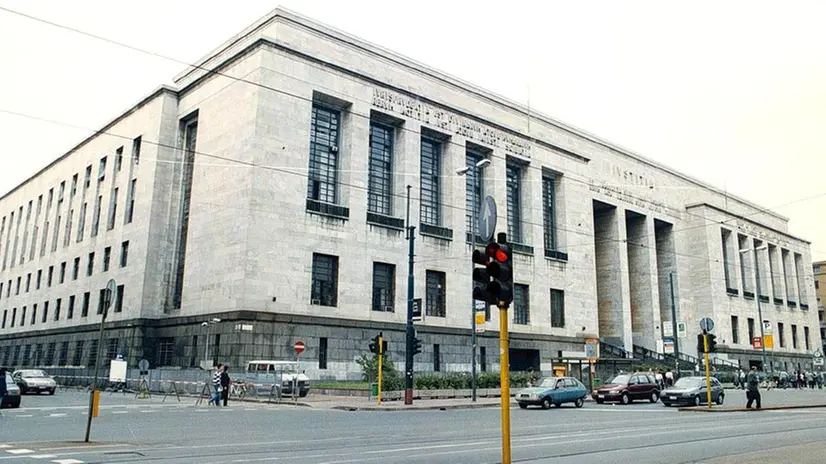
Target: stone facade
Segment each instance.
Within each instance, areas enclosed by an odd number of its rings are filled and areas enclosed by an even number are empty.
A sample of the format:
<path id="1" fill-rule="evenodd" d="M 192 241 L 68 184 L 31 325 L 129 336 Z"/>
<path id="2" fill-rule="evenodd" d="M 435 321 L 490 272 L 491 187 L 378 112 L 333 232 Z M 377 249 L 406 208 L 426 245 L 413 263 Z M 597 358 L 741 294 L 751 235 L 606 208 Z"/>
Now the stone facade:
<path id="1" fill-rule="evenodd" d="M 291 345 L 299 338 L 307 344 L 303 367 L 316 378 L 358 377 L 355 358 L 366 351 L 367 341 L 379 329 L 389 335 L 393 360 L 402 361 L 402 333 L 406 304 L 406 186 L 411 186 L 410 224 L 417 227 L 414 295 L 423 299 L 427 315 L 417 326 L 425 348 L 417 360 L 417 370 L 469 370 L 471 288 L 469 231 L 466 224 L 467 178 L 455 174 L 474 152 L 492 161 L 481 173 L 481 191 L 499 204 L 498 232 L 516 232 L 515 281 L 528 287 L 527 319 L 512 323 L 513 364 L 549 369 L 552 360 L 583 349 L 583 333 L 597 333 L 605 341 L 632 352 L 636 345 L 660 352 L 674 314 L 689 327 L 688 337 L 680 340 L 680 352 L 694 354 L 693 340 L 700 317 L 714 317 L 723 357 L 755 359 L 744 336 L 732 341 L 731 315 L 743 326 L 756 315 L 759 296 L 746 298 L 755 267 L 741 260 L 739 249 L 768 244 L 777 259 L 761 264 L 763 288 L 776 292 L 762 310 L 765 318 L 797 327 L 799 344 L 776 349 L 777 358 L 807 359 L 803 327 L 809 327 L 809 345 L 820 346 L 817 316 L 797 304 L 814 304 L 813 282 L 796 264 L 810 262 L 809 243 L 789 234 L 787 219 L 571 127 L 447 75 L 293 13 L 277 10 L 245 30 L 176 79 L 176 87 L 161 89 L 0 200 L 0 213 L 10 219 L 0 234 L 0 256 L 34 228 L 32 222 L 19 226 L 20 208 L 98 160 L 126 143 L 124 161 L 134 138 L 141 136 L 140 161 L 125 161 L 137 186 L 133 221 L 102 232 L 98 238 L 64 245 L 0 271 L 0 282 L 11 282 L 54 264 L 129 240 L 129 265 L 43 289 L 0 297 L 3 312 L 90 291 L 94 309 L 98 291 L 111 276 L 124 285 L 123 311 L 110 314 L 113 327 L 132 323 L 140 341 L 128 344 L 130 363 L 143 356 L 155 364 L 196 365 L 207 337 L 201 322 L 220 317 L 208 343 L 218 346 L 218 359 L 238 365 L 256 357 L 292 358 Z M 23 346 L 82 336 L 91 339 L 101 316 L 91 310 L 88 316 L 0 328 L 0 356 Z M 310 151 L 319 155 L 319 132 L 312 133 L 314 107 L 338 116 L 337 137 L 323 149 L 335 154 L 333 165 L 310 168 Z M 434 140 L 441 147 L 436 170 L 424 174 L 439 186 L 434 205 L 422 198 L 423 140 Z M 314 253 L 335 258 L 334 295 L 322 294 L 327 285 L 314 277 Z M 498 311 L 484 325 L 485 362 L 493 369 L 498 361 Z M 391 264 L 393 285 L 377 293 L 373 263 Z M 375 128 L 388 131 L 382 160 L 370 159 Z M 115 185 L 108 175 L 102 182 L 104 200 L 129 188 L 123 173 Z M 307 196 L 322 183 L 322 174 L 336 173 L 323 200 Z M 723 260 L 722 229 L 736 242 Z M 439 210 L 435 221 L 420 215 L 425 206 Z M 380 186 L 368 172 L 387 173 Z"/>

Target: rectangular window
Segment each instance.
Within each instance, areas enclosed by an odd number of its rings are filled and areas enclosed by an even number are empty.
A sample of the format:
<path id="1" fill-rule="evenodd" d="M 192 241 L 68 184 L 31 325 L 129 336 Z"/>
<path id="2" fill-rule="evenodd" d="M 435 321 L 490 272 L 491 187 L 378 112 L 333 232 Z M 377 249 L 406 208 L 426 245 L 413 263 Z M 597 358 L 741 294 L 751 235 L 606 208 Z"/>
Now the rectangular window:
<path id="1" fill-rule="evenodd" d="M 104 288 L 99 290 L 99 298 L 98 305 L 97 314 L 102 315 L 104 311 L 106 308 L 106 302 L 107 304 L 106 298 L 107 290 Z"/>
<path id="2" fill-rule="evenodd" d="M 138 165 L 140 160 L 140 156 L 142 137 L 138 136 L 133 140 L 132 153 L 132 158 L 134 165 Z"/>
<path id="3" fill-rule="evenodd" d="M 547 175 L 543 175 L 542 180 L 543 195 L 542 199 L 543 209 L 543 224 L 544 246 L 546 251 L 558 251 L 556 226 L 556 178 Z"/>
<path id="4" fill-rule="evenodd" d="M 116 298 L 114 312 L 118 313 L 122 312 L 123 308 L 123 301 L 125 288 L 124 285 L 118 285 L 117 288 Z"/>
<path id="5" fill-rule="evenodd" d="M 377 123 L 372 121 L 370 125 L 368 180 L 368 212 L 390 216 L 392 215 L 392 166 L 394 135 L 394 131 L 392 127 Z"/>
<path id="6" fill-rule="evenodd" d="M 329 255 L 313 253 L 312 272 L 311 304 L 326 306 L 337 306 L 338 265 L 338 257 Z"/>
<path id="7" fill-rule="evenodd" d="M 56 346 L 56 342 L 50 342 L 47 346 L 46 355 L 44 361 L 44 366 L 54 366 L 54 358 Z"/>
<path id="8" fill-rule="evenodd" d="M 312 111 L 309 161 L 308 184 L 307 196 L 310 199 L 333 204 L 337 203 L 337 188 L 340 112 L 314 105 Z"/>
<path id="9" fill-rule="evenodd" d="M 445 272 L 426 270 L 426 315 L 436 317 L 446 317 L 446 276 Z"/>
<path id="10" fill-rule="evenodd" d="M 90 340 L 89 353 L 87 367 L 95 367 L 97 363 L 98 353 L 98 343 L 99 343 L 97 339 Z"/>
<path id="11" fill-rule="evenodd" d="M 67 319 L 72 319 L 73 317 L 74 308 L 75 304 L 75 295 L 70 295 L 72 296 L 69 296 L 67 312 Z"/>
<path id="12" fill-rule="evenodd" d="M 8 315 L 8 311 L 6 308 L 3 312 L 2 324 L 0 327 L 0 328 L 5 329 L 6 327 L 7 319 Z"/>
<path id="13" fill-rule="evenodd" d="M 36 303 L 32 305 L 32 311 L 30 324 L 35 326 L 37 319 L 37 305 Z M 45 309 L 44 311 L 44 316 L 42 322 L 45 323 L 47 319 Z"/>
<path id="14" fill-rule="evenodd" d="M 320 337 L 319 342 L 318 367 L 320 369 L 327 369 L 328 349 L 328 338 L 324 337 Z"/>
<path id="15" fill-rule="evenodd" d="M 77 173 L 73 175 L 72 180 L 70 193 L 70 197 L 74 197 L 75 196 L 77 192 L 78 180 L 78 175 Z"/>
<path id="16" fill-rule="evenodd" d="M 181 130 L 183 134 L 183 170 L 181 183 L 180 224 L 177 249 L 175 281 L 173 295 L 173 309 L 180 309 L 181 305 L 183 289 L 183 282 L 186 259 L 186 250 L 188 235 L 195 158 L 197 142 L 198 124 L 197 116 L 181 121 Z"/>
<path id="17" fill-rule="evenodd" d="M 530 309 L 529 286 L 524 284 L 514 284 L 513 293 L 513 310 L 514 324 L 521 324 L 526 325 L 530 323 Z"/>
<path id="18" fill-rule="evenodd" d="M 25 291 L 27 294 L 30 290 L 31 284 L 31 277 L 32 277 L 31 273 L 28 273 L 27 275 L 26 282 Z"/>
<path id="19" fill-rule="evenodd" d="M 107 159 L 106 155 L 100 159 L 99 166 L 98 178 L 98 182 L 102 182 L 105 178 L 105 172 L 107 160 Z"/>
<path id="20" fill-rule="evenodd" d="M 731 316 L 731 322 L 732 344 L 740 344 L 739 337 L 739 316 Z"/>
<path id="21" fill-rule="evenodd" d="M 442 226 L 441 187 L 441 169 L 442 147 L 441 143 L 428 138 L 422 137 L 421 142 L 420 207 L 420 219 L 422 223 L 431 225 Z"/>
<path id="22" fill-rule="evenodd" d="M 54 321 L 59 321 L 61 308 L 62 304 L 62 299 L 57 297 L 55 307 Z"/>
<path id="23" fill-rule="evenodd" d="M 83 295 L 81 311 L 81 317 L 87 317 L 88 315 L 89 308 L 90 302 L 90 292 L 85 292 Z"/>
<path id="24" fill-rule="evenodd" d="M 780 322 L 778 324 L 778 333 L 779 345 L 781 348 L 785 347 L 784 325 L 784 324 Z"/>
<path id="25" fill-rule="evenodd" d="M 104 251 L 103 262 L 103 267 L 102 272 L 107 272 L 109 269 L 111 257 L 111 247 L 105 247 Z"/>
<path id="26" fill-rule="evenodd" d="M 58 366 L 65 366 L 68 362 L 68 352 L 69 342 L 65 341 L 61 343 L 58 358 Z"/>
<path id="27" fill-rule="evenodd" d="M 797 325 L 793 324 L 791 326 L 792 344 L 792 348 L 794 349 L 798 349 L 798 348 Z M 25 306 L 24 308 L 24 313 L 25 311 Z"/>
<path id="28" fill-rule="evenodd" d="M 10 322 L 10 326 L 11 328 L 15 327 L 17 314 L 17 308 L 13 308 L 12 312 L 12 316 Z"/>
<path id="29" fill-rule="evenodd" d="M 72 280 L 77 280 L 79 274 L 80 258 L 81 257 L 75 257 L 74 262 L 72 274 Z"/>
<path id="30" fill-rule="evenodd" d="M 469 170 L 466 176 L 466 229 L 468 234 L 473 233 L 473 215 L 480 208 L 484 181 L 481 171 L 476 168 L 476 164 L 486 157 L 483 154 L 466 148 L 466 165 Z"/>
<path id="31" fill-rule="evenodd" d="M 80 366 L 82 363 L 84 345 L 84 341 L 80 340 L 81 341 L 76 341 L 75 346 L 75 350 L 73 356 L 72 365 L 76 366 Z"/>
<path id="32" fill-rule="evenodd" d="M 79 216 L 78 221 L 78 230 L 76 240 L 78 242 L 82 242 L 84 235 L 85 224 L 85 220 L 87 209 L 87 204 L 88 203 L 84 202 L 81 207 Z"/>
<path id="33" fill-rule="evenodd" d="M 523 167 L 513 162 L 508 162 L 506 168 L 507 211 L 508 223 L 508 241 L 516 243 L 524 243 L 522 224 L 522 185 Z"/>
<path id="34" fill-rule="evenodd" d="M 66 275 L 66 268 L 67 264 L 64 260 L 64 262 L 62 262 L 60 266 L 59 277 L 58 283 L 60 284 L 64 283 Z"/>
<path id="35" fill-rule="evenodd" d="M 749 342 L 750 344 L 755 335 L 755 320 L 752 318 L 747 318 L 747 323 L 749 338 Z"/>
<path id="36" fill-rule="evenodd" d="M 119 189 L 114 187 L 110 200 L 110 204 L 109 213 L 108 219 L 107 230 L 111 230 L 114 228 L 116 215 L 117 215 L 117 207 L 118 195 Z"/>
<path id="37" fill-rule="evenodd" d="M 19 295 L 21 288 L 21 277 L 17 277 L 15 291 L 15 295 Z"/>
<path id="38" fill-rule="evenodd" d="M 69 246 L 71 240 L 72 222 L 73 224 L 74 209 L 70 209 L 67 219 L 64 234 L 64 242 L 63 246 L 65 247 Z"/>
<path id="39" fill-rule="evenodd" d="M 45 301 L 43 304 L 43 312 L 42 316 L 43 318 L 41 322 L 46 323 L 48 317 L 49 305 L 49 301 Z"/>
<path id="40" fill-rule="evenodd" d="M 438 344 L 434 344 L 433 347 L 433 368 L 434 372 L 440 372 L 440 345 Z"/>
<path id="41" fill-rule="evenodd" d="M 111 360 L 116 359 L 118 353 L 119 347 L 119 338 L 108 338 L 107 348 L 106 359 Z"/>
<path id="42" fill-rule="evenodd" d="M 810 330 L 808 326 L 804 326 L 804 338 L 805 348 L 807 351 L 811 349 L 810 342 Z"/>
<path id="43" fill-rule="evenodd" d="M 88 255 L 88 259 L 86 273 L 87 276 L 91 276 L 93 273 L 94 267 L 95 253 L 91 251 Z"/>
<path id="44" fill-rule="evenodd" d="M 121 246 L 120 263 L 120 267 L 122 268 L 127 266 L 128 260 L 129 245 L 129 241 L 124 241 Z"/>
<path id="45" fill-rule="evenodd" d="M 52 285 L 54 270 L 54 266 L 49 266 L 47 274 L 47 287 L 51 287 Z"/>
<path id="46" fill-rule="evenodd" d="M 395 290 L 395 265 L 383 263 L 373 262 L 373 278 L 372 311 L 389 312 L 394 312 Z"/>
<path id="47" fill-rule="evenodd" d="M 480 362 L 480 368 L 481 372 L 487 372 L 487 364 L 486 351 L 486 347 L 483 346 L 479 348 L 480 359 L 479 364 Z"/>
<path id="48" fill-rule="evenodd" d="M 725 229 L 721 229 L 722 252 L 723 260 L 724 277 L 727 289 L 735 289 L 735 284 L 732 278 L 731 265 L 732 267 L 731 258 L 729 255 L 729 250 L 728 243 L 731 236 L 731 232 Z"/>
<path id="49" fill-rule="evenodd" d="M 551 309 L 551 326 L 555 328 L 561 328 L 565 327 L 565 315 L 564 292 L 563 290 L 555 289 L 550 289 Z"/>
<path id="50" fill-rule="evenodd" d="M 37 271 L 36 280 L 36 290 L 38 290 L 41 288 L 42 276 L 42 269 L 41 269 Z M 2 284 L 0 284 L 0 293 L 2 293 Z"/>
<path id="51" fill-rule="evenodd" d="M 744 296 L 748 296 L 750 294 L 754 298 L 753 281 L 754 269 L 755 269 L 752 258 L 753 256 L 753 251 L 739 253 L 740 265 L 740 274 Z M 737 238 L 738 242 L 738 250 L 746 250 L 751 248 L 748 238 L 746 236 L 738 234 Z"/>
<path id="52" fill-rule="evenodd" d="M 26 321 L 27 307 L 25 306 L 23 306 L 21 310 L 20 324 L 18 325 L 22 326 L 20 327 L 25 326 Z"/>
<path id="53" fill-rule="evenodd" d="M 135 202 L 136 188 L 137 179 L 131 179 L 128 189 L 127 206 L 124 222 L 126 224 L 132 223 L 133 221 L 134 206 Z"/>
<path id="54" fill-rule="evenodd" d="M 157 367 L 170 366 L 173 364 L 174 356 L 174 339 L 170 337 L 159 338 L 157 349 Z"/>
<path id="55" fill-rule="evenodd" d="M 92 171 L 92 165 L 88 165 L 86 168 L 85 172 L 84 189 L 88 189 L 90 187 Z"/>
<path id="56" fill-rule="evenodd" d="M 103 196 L 99 195 L 95 202 L 95 209 L 93 217 L 92 228 L 90 234 L 91 238 L 97 236 L 99 229 L 99 224 L 101 212 L 102 204 L 102 200 Z"/>
<path id="57" fill-rule="evenodd" d="M 115 173 L 120 172 L 122 168 L 123 154 L 123 145 L 116 150 L 116 156 L 115 165 L 113 170 Z"/>

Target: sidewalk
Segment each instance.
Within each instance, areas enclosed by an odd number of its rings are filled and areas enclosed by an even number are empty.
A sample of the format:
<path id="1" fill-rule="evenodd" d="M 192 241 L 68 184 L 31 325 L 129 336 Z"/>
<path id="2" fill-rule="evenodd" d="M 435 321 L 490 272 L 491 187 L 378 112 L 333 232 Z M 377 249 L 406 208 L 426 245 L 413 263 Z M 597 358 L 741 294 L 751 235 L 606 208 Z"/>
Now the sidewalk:
<path id="1" fill-rule="evenodd" d="M 775 389 L 771 390 L 761 390 L 762 407 L 759 411 L 769 411 L 796 409 L 826 408 L 826 390 L 795 389 L 781 390 Z M 750 410 L 745 408 L 746 402 L 746 392 L 742 390 L 726 390 L 725 406 L 714 405 L 711 409 L 706 406 L 696 407 L 681 407 L 678 411 L 689 412 L 747 412 L 758 411 L 757 409 Z"/>

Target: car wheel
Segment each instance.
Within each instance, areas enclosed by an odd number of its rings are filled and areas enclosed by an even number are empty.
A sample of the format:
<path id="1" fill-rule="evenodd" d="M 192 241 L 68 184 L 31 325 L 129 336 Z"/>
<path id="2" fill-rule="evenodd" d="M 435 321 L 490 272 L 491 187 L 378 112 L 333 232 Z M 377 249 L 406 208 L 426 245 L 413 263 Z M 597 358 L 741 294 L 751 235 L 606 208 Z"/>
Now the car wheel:
<path id="1" fill-rule="evenodd" d="M 545 409 L 549 409 L 552 403 L 550 398 L 544 398 L 542 401 L 542 408 Z"/>
<path id="2" fill-rule="evenodd" d="M 663 402 L 663 405 L 666 407 L 671 407 L 671 403 L 665 402 Z"/>
<path id="3" fill-rule="evenodd" d="M 518 404 L 520 408 L 521 409 L 525 409 L 527 408 L 527 404 L 525 403 L 518 403 Z"/>
<path id="4" fill-rule="evenodd" d="M 598 404 L 604 404 L 604 400 L 600 399 L 597 399 L 596 402 Z"/>
<path id="5" fill-rule="evenodd" d="M 631 400 L 629 395 L 627 394 L 629 393 L 623 393 L 621 397 L 621 402 L 623 405 L 627 405 L 631 403 Z"/>
<path id="6" fill-rule="evenodd" d="M 694 399 L 694 405 L 697 406 L 701 406 L 701 399 L 699 395 L 696 395 Z"/>
<path id="7" fill-rule="evenodd" d="M 719 393 L 716 403 L 719 405 L 723 405 L 724 403 L 724 397 L 725 395 L 721 393 L 720 395 Z"/>
<path id="8" fill-rule="evenodd" d="M 654 391 L 651 395 L 650 400 L 651 403 L 655 403 L 658 402 L 659 398 L 659 396 L 658 392 Z"/>
<path id="9" fill-rule="evenodd" d="M 309 392 L 310 391 L 302 391 L 300 392 L 299 393 L 299 397 L 303 398 L 307 396 Z"/>
<path id="10" fill-rule="evenodd" d="M 584 399 L 582 398 L 578 398 L 575 402 L 575 406 L 578 408 L 582 408 L 584 404 Z"/>
<path id="11" fill-rule="evenodd" d="M 55 393 L 55 389 L 51 389 L 50 391 L 49 389 L 49 395 L 54 395 Z"/>

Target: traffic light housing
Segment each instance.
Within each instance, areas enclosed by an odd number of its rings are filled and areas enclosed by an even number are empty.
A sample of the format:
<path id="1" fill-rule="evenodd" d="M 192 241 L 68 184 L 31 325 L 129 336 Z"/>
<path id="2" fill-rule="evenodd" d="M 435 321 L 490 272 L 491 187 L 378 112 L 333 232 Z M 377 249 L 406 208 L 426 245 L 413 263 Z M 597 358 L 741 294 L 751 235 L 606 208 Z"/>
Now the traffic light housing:
<path id="1" fill-rule="evenodd" d="M 490 244 L 486 246 L 485 251 L 478 250 L 474 250 L 472 256 L 472 260 L 474 264 L 484 266 L 484 268 L 473 267 L 473 288 L 472 293 L 473 299 L 485 302 L 487 304 L 496 304 L 498 296 L 499 287 L 494 287 L 492 282 L 490 273 L 488 269 L 491 265 Z"/>
<path id="2" fill-rule="evenodd" d="M 716 335 L 712 334 L 707 334 L 708 340 L 708 352 L 716 352 L 717 350 L 717 346 Z"/>
<path id="3" fill-rule="evenodd" d="M 705 334 L 701 333 L 697 335 L 697 349 L 698 353 L 705 353 L 704 335 Z"/>
<path id="4" fill-rule="evenodd" d="M 490 263 L 487 267 L 488 273 L 493 280 L 489 288 L 492 294 L 496 295 L 496 304 L 502 304 L 507 309 L 513 301 L 513 260 L 512 251 L 506 243 L 505 234 L 500 234 L 497 241 L 489 243 L 486 250 L 490 258 Z"/>
<path id="5" fill-rule="evenodd" d="M 412 346 L 412 350 L 413 356 L 422 352 L 422 343 L 420 339 L 414 337 Z"/>
<path id="6" fill-rule="evenodd" d="M 387 353 L 388 349 L 388 341 L 382 338 L 381 345 L 381 350 L 380 354 L 384 355 Z"/>
<path id="7" fill-rule="evenodd" d="M 369 347 L 371 353 L 378 354 L 379 350 L 379 337 L 378 335 L 374 337 L 370 340 Z"/>

